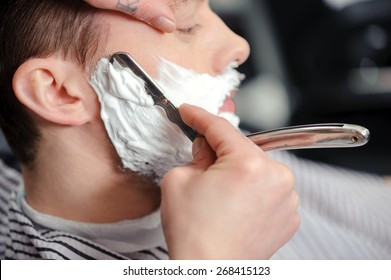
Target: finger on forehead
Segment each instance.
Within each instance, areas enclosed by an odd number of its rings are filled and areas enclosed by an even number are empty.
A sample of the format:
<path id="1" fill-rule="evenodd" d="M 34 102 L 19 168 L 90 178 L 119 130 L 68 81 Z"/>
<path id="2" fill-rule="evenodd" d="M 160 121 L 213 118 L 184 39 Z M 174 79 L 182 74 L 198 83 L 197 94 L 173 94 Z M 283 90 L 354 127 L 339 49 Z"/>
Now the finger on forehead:
<path id="1" fill-rule="evenodd" d="M 224 153 L 233 151 L 237 145 L 244 144 L 249 141 L 226 120 L 220 117 L 214 115 L 201 108 L 187 104 L 183 104 L 179 109 L 182 117 L 185 123 L 190 126 L 204 136 L 211 147 L 218 155 L 222 152 Z"/>
<path id="2" fill-rule="evenodd" d="M 162 16 L 174 21 L 175 17 L 171 8 L 168 1 L 163 0 L 86 0 L 84 1 L 95 7 L 102 9 L 118 10 L 129 14 L 141 20 L 149 21 L 154 18 Z"/>
<path id="3" fill-rule="evenodd" d="M 125 13 L 130 15 L 136 19 L 143 21 L 147 23 L 164 32 L 171 32 L 175 31 L 176 27 L 176 22 L 174 13 L 169 3 L 165 0 L 84 0 L 88 3 L 96 8 L 112 10 L 117 10 Z"/>

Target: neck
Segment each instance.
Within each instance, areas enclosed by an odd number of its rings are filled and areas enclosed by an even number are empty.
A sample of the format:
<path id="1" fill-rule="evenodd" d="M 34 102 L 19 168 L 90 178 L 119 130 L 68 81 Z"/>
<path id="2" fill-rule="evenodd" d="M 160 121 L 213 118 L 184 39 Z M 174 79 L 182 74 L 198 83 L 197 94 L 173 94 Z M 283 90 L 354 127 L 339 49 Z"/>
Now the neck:
<path id="1" fill-rule="evenodd" d="M 80 138 L 62 134 L 69 132 L 57 133 L 58 137 L 43 137 L 40 150 L 33 167 L 23 167 L 27 202 L 35 209 L 43 213 L 71 220 L 93 223 L 109 223 L 142 217 L 156 210 L 160 204 L 160 189 L 153 183 L 134 174 L 120 169 L 112 150 L 111 144 L 106 143 L 99 143 L 92 137 L 84 135 L 93 135 L 89 133 L 82 133 Z M 72 139 L 71 143 L 62 141 L 62 139 Z"/>

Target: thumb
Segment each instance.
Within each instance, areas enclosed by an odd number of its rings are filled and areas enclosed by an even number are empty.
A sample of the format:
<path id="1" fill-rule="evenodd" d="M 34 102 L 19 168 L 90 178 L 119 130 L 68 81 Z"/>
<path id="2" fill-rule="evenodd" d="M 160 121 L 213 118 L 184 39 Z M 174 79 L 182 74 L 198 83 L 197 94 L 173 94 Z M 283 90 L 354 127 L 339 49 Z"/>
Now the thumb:
<path id="1" fill-rule="evenodd" d="M 194 165 L 203 169 L 206 169 L 216 161 L 216 155 L 214 151 L 210 146 L 206 140 L 206 138 L 202 136 L 199 136 L 194 140 L 192 149 L 193 155 L 193 163 Z"/>
<path id="2" fill-rule="evenodd" d="M 173 186 L 186 186 L 193 179 L 201 174 L 207 169 L 216 161 L 216 157 L 215 152 L 211 149 L 204 136 L 197 136 L 193 143 L 193 156 L 194 158 L 192 164 L 181 166 L 176 167 L 167 172 L 163 178 L 161 183 L 162 197 L 163 202 L 170 198 L 175 197 L 175 193 L 181 189 Z"/>

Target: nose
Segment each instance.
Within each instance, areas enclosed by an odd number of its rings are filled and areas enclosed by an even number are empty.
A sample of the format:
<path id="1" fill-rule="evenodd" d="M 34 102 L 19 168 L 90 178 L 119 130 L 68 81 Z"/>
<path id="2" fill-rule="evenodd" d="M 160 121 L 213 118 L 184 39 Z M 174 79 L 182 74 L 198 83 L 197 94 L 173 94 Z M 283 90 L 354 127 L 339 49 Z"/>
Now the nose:
<path id="1" fill-rule="evenodd" d="M 233 32 L 230 28 L 227 27 L 223 21 L 218 17 L 215 27 L 219 27 L 215 34 L 214 41 L 213 45 L 211 47 L 213 50 L 214 59 L 211 60 L 214 62 L 213 68 L 216 73 L 220 73 L 224 71 L 228 65 L 232 62 L 237 62 L 239 65 L 243 63 L 248 59 L 250 52 L 250 48 L 248 42 L 242 37 Z"/>

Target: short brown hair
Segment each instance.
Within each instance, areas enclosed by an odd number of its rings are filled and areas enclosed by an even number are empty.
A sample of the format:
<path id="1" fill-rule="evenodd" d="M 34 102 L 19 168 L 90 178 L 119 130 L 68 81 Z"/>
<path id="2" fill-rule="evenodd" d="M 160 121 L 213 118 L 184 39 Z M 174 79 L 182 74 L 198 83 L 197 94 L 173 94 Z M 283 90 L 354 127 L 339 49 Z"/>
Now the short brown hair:
<path id="1" fill-rule="evenodd" d="M 74 60 L 85 68 L 97 52 L 99 44 L 99 31 L 96 25 L 95 15 L 97 10 L 80 0 L 2 0 L 0 6 L 0 125 L 14 154 L 21 163 L 26 164 L 33 162 L 38 147 L 40 134 L 29 113 L 28 109 L 17 100 L 12 88 L 12 82 L 13 76 L 18 67 L 30 58 L 46 57 L 57 52 L 63 53 L 64 58 Z"/>

